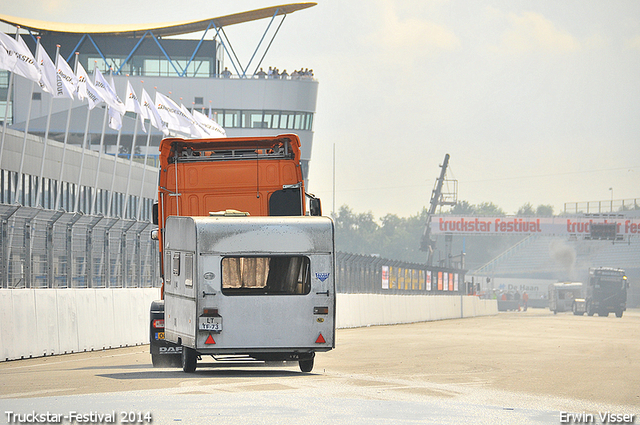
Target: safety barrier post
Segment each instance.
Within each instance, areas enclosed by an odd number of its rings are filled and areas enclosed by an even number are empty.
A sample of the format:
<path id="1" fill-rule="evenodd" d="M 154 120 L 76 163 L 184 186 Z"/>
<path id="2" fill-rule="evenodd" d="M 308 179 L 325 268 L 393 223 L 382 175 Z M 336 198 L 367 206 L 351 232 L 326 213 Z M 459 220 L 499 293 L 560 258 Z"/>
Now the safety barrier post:
<path id="1" fill-rule="evenodd" d="M 137 222 L 132 220 L 128 225 L 124 225 L 122 230 L 121 239 L 121 253 L 122 259 L 121 264 L 122 286 L 123 288 L 128 287 L 127 270 L 127 266 L 129 262 L 129 258 L 127 254 L 127 233 L 130 228 Z"/>
<path id="2" fill-rule="evenodd" d="M 46 226 L 45 251 L 47 256 L 47 287 L 52 289 L 55 278 L 54 275 L 54 269 L 53 265 L 54 261 L 54 250 L 53 248 L 54 232 L 53 233 L 55 223 L 64 215 L 64 211 L 57 211 L 47 223 Z"/>
<path id="3" fill-rule="evenodd" d="M 104 268 L 105 272 L 104 274 L 105 284 L 105 288 L 111 287 L 111 269 L 110 235 L 110 231 L 113 226 L 120 220 L 114 218 L 111 223 L 105 227 L 104 238 Z"/>
<path id="4" fill-rule="evenodd" d="M 91 222 L 87 224 L 86 233 L 85 245 L 86 249 L 85 263 L 86 265 L 85 270 L 86 288 L 93 288 L 93 263 L 92 236 L 94 227 L 101 221 L 104 217 L 100 215 L 93 218 Z"/>
<path id="5" fill-rule="evenodd" d="M 31 240 L 32 232 L 31 219 L 26 219 L 23 230 L 23 270 L 24 276 L 25 288 L 31 288 L 31 281 L 32 275 L 31 271 L 32 267 L 32 253 L 31 251 L 32 247 Z"/>
<path id="6" fill-rule="evenodd" d="M 66 281 L 67 285 L 67 289 L 72 287 L 73 270 L 73 227 L 76 222 L 82 217 L 82 213 L 76 212 L 73 216 L 69 223 L 67 223 L 66 232 L 66 250 L 67 262 L 66 267 L 67 277 Z"/>
<path id="7" fill-rule="evenodd" d="M 143 269 L 142 265 L 141 244 L 141 233 L 152 223 L 148 222 L 136 232 L 135 249 L 135 253 L 137 272 L 137 283 L 136 287 L 140 288 L 143 287 Z"/>
<path id="8" fill-rule="evenodd" d="M 2 243 L 0 248 L 1 252 L 0 268 L 0 272 L 2 276 L 2 288 L 7 289 L 9 285 L 9 280 L 8 265 L 11 249 L 9 245 L 8 228 L 8 223 L 11 216 L 17 212 L 19 208 L 18 206 L 14 206 L 9 209 L 7 213 L 3 215 L 0 223 L 1 227 L 1 233 Z"/>

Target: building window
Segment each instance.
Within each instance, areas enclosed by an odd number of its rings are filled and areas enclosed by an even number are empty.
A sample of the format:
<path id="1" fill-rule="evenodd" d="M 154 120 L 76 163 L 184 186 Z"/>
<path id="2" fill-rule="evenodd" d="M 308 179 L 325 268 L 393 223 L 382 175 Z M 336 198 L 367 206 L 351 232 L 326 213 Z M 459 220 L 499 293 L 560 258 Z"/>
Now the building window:
<path id="1" fill-rule="evenodd" d="M 311 131 L 313 123 L 313 113 L 306 112 L 284 111 L 277 111 L 269 110 L 265 111 L 257 110 L 245 110 L 241 111 L 233 110 L 212 110 L 213 117 L 220 125 L 226 128 L 258 128 L 273 129 L 296 130 Z"/>

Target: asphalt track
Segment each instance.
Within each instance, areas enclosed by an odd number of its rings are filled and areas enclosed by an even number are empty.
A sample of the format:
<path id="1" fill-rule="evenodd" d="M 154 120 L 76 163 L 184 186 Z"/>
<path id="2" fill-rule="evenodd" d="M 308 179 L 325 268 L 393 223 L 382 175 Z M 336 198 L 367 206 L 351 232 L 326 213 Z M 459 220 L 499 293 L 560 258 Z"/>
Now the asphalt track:
<path id="1" fill-rule="evenodd" d="M 629 423 L 640 423 L 640 311 L 627 311 L 623 318 L 575 316 L 569 313 L 554 315 L 547 310 L 531 309 L 526 312 L 501 313 L 495 316 L 400 325 L 338 330 L 336 350 L 318 354 L 313 373 L 301 373 L 296 364 L 219 363 L 205 357 L 194 374 L 185 374 L 179 369 L 152 369 L 147 346 L 15 361 L 0 363 L 0 423 L 20 423 L 20 415 L 36 414 L 54 424 L 57 414 L 61 424 L 70 422 L 63 417 L 75 411 L 85 423 L 107 423 L 113 413 L 114 423 L 147 423 L 151 417 L 154 424 L 350 424 L 551 424 L 568 423 L 569 415 L 592 414 L 595 423 L 602 423 L 598 414 L 628 415 Z"/>

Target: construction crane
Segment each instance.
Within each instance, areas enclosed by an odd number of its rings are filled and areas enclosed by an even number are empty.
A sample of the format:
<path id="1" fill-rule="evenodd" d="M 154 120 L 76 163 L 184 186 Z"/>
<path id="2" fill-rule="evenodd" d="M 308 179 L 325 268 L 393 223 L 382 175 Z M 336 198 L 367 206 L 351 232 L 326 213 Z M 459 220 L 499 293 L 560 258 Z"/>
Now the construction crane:
<path id="1" fill-rule="evenodd" d="M 423 251 L 427 252 L 427 265 L 432 265 L 435 246 L 436 241 L 431 239 L 430 230 L 430 224 L 431 218 L 435 213 L 438 206 L 452 206 L 456 204 L 457 200 L 457 180 L 445 180 L 450 154 L 446 154 L 442 165 L 440 165 L 441 169 L 440 175 L 437 179 L 433 190 L 430 202 L 430 207 L 427 216 L 425 227 L 422 238 L 420 249 Z M 443 187 L 446 182 L 451 182 L 453 185 L 453 192 L 443 193 Z"/>

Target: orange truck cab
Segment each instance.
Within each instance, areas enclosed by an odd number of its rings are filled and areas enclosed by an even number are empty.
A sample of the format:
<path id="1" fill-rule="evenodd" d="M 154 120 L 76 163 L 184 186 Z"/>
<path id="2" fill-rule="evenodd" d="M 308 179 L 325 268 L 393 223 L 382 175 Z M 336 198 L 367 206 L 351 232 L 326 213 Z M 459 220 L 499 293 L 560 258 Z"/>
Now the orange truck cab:
<path id="1" fill-rule="evenodd" d="M 160 267 L 163 283 L 160 300 L 153 302 L 151 308 L 150 333 L 150 350 L 154 366 L 181 365 L 182 347 L 164 340 L 164 272 L 163 239 L 167 217 L 173 216 L 188 216 L 233 215 L 232 211 L 251 216 L 288 216 L 321 215 L 320 200 L 305 192 L 304 181 L 300 164 L 300 140 L 296 134 L 286 134 L 271 137 L 254 137 L 199 139 L 165 138 L 160 145 L 160 168 L 158 190 L 158 201 L 154 208 L 154 224 L 158 224 L 158 230 L 155 234 L 159 241 Z"/>

